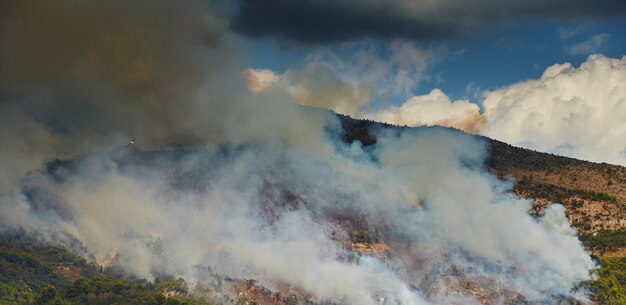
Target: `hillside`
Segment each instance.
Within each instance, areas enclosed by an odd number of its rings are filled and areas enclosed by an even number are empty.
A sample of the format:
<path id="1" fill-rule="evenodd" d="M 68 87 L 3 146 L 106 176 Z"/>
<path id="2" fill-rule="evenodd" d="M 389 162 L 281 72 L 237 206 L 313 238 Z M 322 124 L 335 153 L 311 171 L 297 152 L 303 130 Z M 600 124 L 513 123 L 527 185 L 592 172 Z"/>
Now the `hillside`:
<path id="1" fill-rule="evenodd" d="M 536 204 L 534 213 L 540 213 L 550 202 L 557 202 L 565 205 L 570 223 L 584 236 L 583 240 L 597 248 L 595 253 L 605 252 L 622 253 L 626 247 L 626 239 L 622 239 L 622 233 L 626 228 L 626 167 L 604 163 L 595 163 L 517 147 L 495 140 L 481 137 L 488 142 L 489 152 L 485 165 L 486 169 L 505 181 L 512 178 L 515 182 L 513 192 L 523 198 L 533 199 Z M 368 121 L 356 120 L 344 117 L 343 124 L 346 130 L 345 141 L 359 141 L 366 146 L 374 145 L 377 141 L 371 131 L 383 129 L 401 130 L 406 128 Z M 590 242 L 594 240 L 604 240 L 607 234 L 613 242 Z"/>
<path id="2" fill-rule="evenodd" d="M 620 231 L 626 227 L 625 211 L 626 201 L 626 167 L 601 163 L 595 163 L 518 148 L 492 139 L 490 143 L 491 150 L 486 165 L 501 178 L 512 176 L 516 182 L 515 191 L 523 197 L 536 199 L 542 205 L 546 201 L 563 203 L 567 208 L 570 216 L 570 221 L 582 232 L 586 234 L 608 231 Z"/>
<path id="3" fill-rule="evenodd" d="M 184 281 L 167 274 L 157 274 L 152 282 L 136 278 L 113 266 L 104 266 L 88 255 L 86 260 L 59 246 L 50 246 L 25 233 L 3 232 L 0 247 L 0 301 L 4 304 L 244 304 L 334 304 L 325 300 L 321 300 L 289 283 L 279 282 L 267 287 L 253 279 L 236 279 L 213 271 L 209 267 L 195 266 L 197 278 L 204 284 L 190 287 Z M 497 141 L 484 138 L 488 145 L 488 155 L 483 168 L 502 179 L 515 181 L 512 192 L 521 197 L 534 200 L 535 206 L 531 213 L 540 215 L 551 201 L 564 204 L 569 221 L 578 229 L 581 239 L 602 265 L 597 280 L 582 284 L 594 292 L 593 297 L 597 304 L 623 304 L 626 299 L 626 231 L 626 168 L 610 164 L 588 162 L 519 148 Z M 345 235 L 332 233 L 332 241 L 352 254 L 341 259 L 355 262 L 363 258 L 372 257 L 385 263 L 403 250 L 403 240 L 390 237 L 385 231 L 387 223 L 368 223 L 365 218 L 350 211 L 342 213 L 331 212 L 312 216 L 331 218 L 338 228 L 346 231 Z M 475 297 L 482 304 L 490 304 L 498 299 L 505 299 L 504 304 L 533 304 L 488 278 L 466 278 L 459 270 L 453 270 L 442 279 L 451 291 Z M 266 182 L 259 203 L 262 207 L 263 218 L 271 222 L 280 218 L 285 210 L 309 209 L 307 201 L 282 185 Z M 383 130 L 398 132 L 409 128 L 394 126 L 340 116 L 343 132 L 340 137 L 347 143 L 361 142 L 364 147 L 374 147 L 377 142 L 376 135 Z M 148 168 L 155 164 L 175 164 L 190 154 L 191 148 L 179 147 L 160 151 L 132 150 L 128 153 L 118 154 L 111 160 L 121 168 L 126 164 L 140 164 Z M 33 209 L 52 210 L 62 218 L 71 219 L 75 216 L 64 206 L 62 198 L 56 197 L 36 185 L 27 185 L 22 189 Z M 185 172 L 173 166 L 168 180 L 178 188 L 193 190 L 204 189 L 209 173 L 195 169 Z M 50 162 L 42 171 L 60 184 L 71 177 L 86 157 L 79 157 L 72 160 Z M 113 257 L 106 259 L 113 262 L 120 260 L 113 251 Z M 83 253 L 79 242 L 72 250 Z M 226 149 L 216 153 L 226 155 L 234 153 Z M 425 291 L 435 287 L 419 287 Z"/>

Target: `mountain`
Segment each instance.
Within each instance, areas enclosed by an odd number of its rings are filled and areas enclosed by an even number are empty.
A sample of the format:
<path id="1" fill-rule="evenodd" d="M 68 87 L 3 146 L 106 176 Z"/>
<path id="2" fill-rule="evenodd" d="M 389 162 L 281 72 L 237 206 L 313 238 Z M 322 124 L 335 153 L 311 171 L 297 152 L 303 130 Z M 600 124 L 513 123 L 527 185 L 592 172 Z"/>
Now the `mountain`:
<path id="1" fill-rule="evenodd" d="M 612 232 L 620 232 L 626 230 L 626 167 L 604 163 L 596 163 L 517 147 L 492 139 L 481 137 L 488 142 L 489 152 L 485 164 L 487 170 L 503 180 L 513 179 L 514 183 L 513 192 L 523 198 L 533 199 L 536 203 L 535 212 L 540 213 L 550 202 L 557 202 L 565 205 L 570 223 L 583 234 L 600 235 Z M 383 128 L 401 130 L 406 128 L 373 122 L 342 117 L 343 128 L 347 131 L 343 139 L 348 142 L 358 141 L 367 146 L 373 145 L 377 142 L 370 130 Z"/>
<path id="2" fill-rule="evenodd" d="M 116 265 L 125 259 L 123 252 L 110 251 L 106 258 L 95 258 L 80 240 L 69 242 L 67 236 L 53 237 L 63 245 L 52 244 L 30 233 L 5 229 L 0 242 L 0 300 L 4 304 L 200 304 L 226 303 L 247 304 L 334 304 L 299 288 L 294 283 L 276 282 L 267 288 L 265 283 L 220 273 L 208 266 L 196 265 L 193 274 L 205 284 L 191 288 L 184 281 L 164 272 L 156 275 L 152 282 L 136 277 Z M 626 294 L 626 173 L 625 167 L 603 163 L 595 163 L 524 149 L 479 136 L 470 136 L 486 143 L 487 155 L 482 170 L 511 183 L 511 195 L 531 199 L 535 204 L 528 213 L 540 218 L 552 202 L 563 204 L 570 223 L 576 228 L 587 249 L 602 266 L 597 279 L 582 284 L 593 292 L 592 299 L 598 304 L 625 304 Z M 337 225 L 338 231 L 346 231 L 346 235 L 333 231 L 331 240 L 348 252 L 342 260 L 353 262 L 370 257 L 382 262 L 393 260 L 402 248 L 403 240 L 387 232 L 388 224 L 368 222 L 368 218 L 352 211 L 315 211 L 299 193 L 269 179 L 264 182 L 259 201 L 263 218 L 270 224 L 285 217 L 284 211 L 311 209 L 314 224 L 316 217 L 322 217 Z M 68 160 L 51 162 L 37 173 L 31 173 L 21 189 L 32 210 L 70 222 L 78 217 L 61 196 L 42 184 L 39 175 L 50 177 L 54 183 L 63 184 L 91 162 L 88 155 Z M 535 304 L 514 291 L 486 277 L 470 277 L 460 269 L 449 271 L 439 280 L 447 283 L 449 289 L 463 296 L 471 296 L 483 304 Z M 118 171 L 124 171 L 130 165 L 148 168 L 157 164 L 179 164 L 194 154 L 195 147 L 186 146 L 147 151 L 125 147 L 106 152 L 108 159 Z M 408 128 L 339 116 L 342 131 L 339 136 L 343 142 L 362 146 L 366 150 L 375 148 L 381 132 L 401 133 L 408 130 L 442 130 L 466 137 L 462 132 L 439 127 Z M 221 170 L 218 164 L 208 164 L 206 168 L 182 169 L 176 165 L 167 170 L 169 183 L 183 190 L 204 190 L 211 175 Z M 240 156 L 245 147 L 222 147 L 213 153 L 222 157 Z M 155 240 L 149 249 L 159 252 L 159 241 Z M 412 287 L 428 292 L 436 286 Z M 166 264 L 169 260 L 166 253 L 159 255 Z M 380 296 L 379 303 L 385 303 L 385 296 Z M 572 301 L 564 296 L 563 302 Z"/>

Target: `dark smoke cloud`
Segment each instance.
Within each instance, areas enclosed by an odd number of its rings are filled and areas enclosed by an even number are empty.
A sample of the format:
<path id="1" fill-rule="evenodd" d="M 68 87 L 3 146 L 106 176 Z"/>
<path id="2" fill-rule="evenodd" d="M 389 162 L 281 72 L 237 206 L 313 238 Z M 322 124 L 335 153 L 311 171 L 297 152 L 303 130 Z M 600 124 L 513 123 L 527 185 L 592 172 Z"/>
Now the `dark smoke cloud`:
<path id="1" fill-rule="evenodd" d="M 34 1 L 3 1 L 1 37 L 2 41 L 1 57 L 3 72 L 0 76 L 3 81 L 15 84 L 37 81 L 48 81 L 57 77 L 89 79 L 109 82 L 126 90 L 136 92 L 151 91 L 168 80 L 194 70 L 200 73 L 200 67 L 193 67 L 193 48 L 217 43 L 223 33 L 219 28 L 214 17 L 209 16 L 207 9 L 198 1 L 148 1 L 142 0 L 120 1 Z"/>
<path id="2" fill-rule="evenodd" d="M 186 0 L 74 1 L 70 0 L 50 1 L 0 1 L 0 144 L 0 165 L 5 171 L 0 177 L 0 191 L 26 172 L 54 158 L 66 158 L 137 138 L 137 145 L 145 147 L 185 143 L 228 136 L 225 120 L 246 121 L 254 111 L 244 94 L 245 88 L 234 65 L 238 54 L 232 46 L 221 10 L 204 1 Z"/>
<path id="3" fill-rule="evenodd" d="M 314 137 L 307 136 L 311 131 L 321 128 L 316 114 L 299 120 L 290 96 L 278 94 L 256 97 L 248 91 L 238 66 L 238 53 L 224 19 L 224 8 L 212 6 L 209 2 L 192 0 L 70 1 L 8 1 L 0 0 L 0 127 L 0 192 L 10 187 L 24 174 L 55 158 L 65 159 L 123 144 L 136 137 L 135 145 L 141 148 L 153 148 L 176 144 L 217 142 L 233 139 L 240 141 L 258 140 L 279 134 L 289 139 L 300 137 L 310 139 L 307 145 L 316 146 Z"/>
<path id="4" fill-rule="evenodd" d="M 2 104 L 19 104 L 19 110 L 56 132 L 68 134 L 80 130 L 117 130 L 131 134 L 146 134 L 148 130 L 155 138 L 170 136 L 163 133 L 177 124 L 174 111 L 185 97 L 224 62 L 228 62 L 228 52 L 222 52 L 224 32 L 218 21 L 200 1 L 146 1 L 142 0 L 122 1 L 36 1 L 3 1 L 0 21 L 0 90 L 13 97 Z"/>
<path id="5" fill-rule="evenodd" d="M 462 1 L 448 0 L 444 1 L 380 0 L 341 0 L 337 1 L 327 0 L 242 0 L 232 24 L 234 29 L 240 33 L 252 37 L 275 37 L 288 42 L 321 43 L 376 36 L 381 37 L 398 37 L 418 39 L 427 39 L 440 38 L 478 29 L 485 26 L 496 25 L 514 21 L 521 18 L 573 18 L 577 17 L 590 18 L 602 18 L 626 14 L 626 2 L 618 0 L 589 1 L 583 0 L 567 1 L 563 0 L 531 1 L 512 0 L 495 2 L 482 0 Z"/>

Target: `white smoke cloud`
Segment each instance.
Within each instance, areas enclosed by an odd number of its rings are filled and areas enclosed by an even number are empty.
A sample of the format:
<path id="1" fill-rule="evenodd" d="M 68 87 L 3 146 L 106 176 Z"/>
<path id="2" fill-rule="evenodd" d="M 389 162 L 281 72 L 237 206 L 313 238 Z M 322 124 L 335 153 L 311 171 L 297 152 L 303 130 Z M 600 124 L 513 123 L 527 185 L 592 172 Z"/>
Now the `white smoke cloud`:
<path id="1" fill-rule="evenodd" d="M 68 173 L 60 170 L 62 182 L 34 172 L 22 183 L 43 188 L 63 199 L 55 208 L 34 210 L 26 198 L 2 205 L 2 222 L 42 231 L 67 232 L 81 240 L 101 260 L 112 249 L 118 249 L 121 265 L 139 275 L 148 276 L 154 271 L 164 271 L 194 279 L 193 264 L 203 264 L 222 274 L 243 278 L 253 278 L 269 288 L 277 282 L 286 282 L 323 300 L 342 301 L 353 304 L 376 304 L 377 298 L 384 296 L 389 304 L 472 304 L 478 301 L 471 296 L 460 294 L 440 280 L 454 272 L 474 281 L 493 281 L 505 292 L 521 295 L 529 301 L 550 302 L 562 297 L 578 297 L 572 290 L 579 282 L 587 279 L 594 265 L 568 224 L 561 206 L 550 208 L 542 218 L 534 219 L 527 212 L 532 203 L 505 194 L 506 186 L 479 170 L 485 151 L 484 143 L 460 133 L 435 128 L 395 135 L 381 133 L 375 152 L 367 152 L 356 146 L 326 141 L 318 143 L 326 148 L 312 150 L 306 145 L 283 141 L 280 134 L 272 141 L 242 145 L 208 145 L 188 152 L 163 150 L 157 159 L 125 148 L 75 161 Z M 337 219 L 342 215 L 365 224 L 364 229 L 379 235 L 390 245 L 391 260 L 385 262 L 374 257 L 365 257 L 355 261 L 346 260 L 350 252 L 333 240 L 333 231 L 345 236 L 347 229 Z M 151 245 L 160 240 L 161 251 L 155 252 Z M 292 199 L 286 200 L 279 194 L 289 191 Z M 134 163 L 125 160 L 147 160 Z"/>
<path id="2" fill-rule="evenodd" d="M 448 96 L 438 89 L 433 89 L 429 94 L 412 97 L 400 106 L 390 108 L 370 116 L 372 119 L 393 124 L 410 126 L 437 125 L 456 128 L 473 133 L 478 133 L 483 125 L 484 120 L 477 105 L 466 100 L 451 101 Z"/>
<path id="3" fill-rule="evenodd" d="M 257 93 L 266 91 L 270 89 L 280 81 L 280 76 L 275 73 L 271 70 L 267 69 L 246 69 L 244 72 L 244 76 L 246 79 L 248 85 L 248 89 L 252 91 Z"/>
<path id="4" fill-rule="evenodd" d="M 558 64 L 548 67 L 540 79 L 522 82 L 500 89 L 485 93 L 484 106 L 484 114 L 487 119 L 487 128 L 483 134 L 513 144 L 588 160 L 626 165 L 626 156 L 619 153 L 624 149 L 623 139 L 626 135 L 626 57 L 614 59 L 599 55 L 591 55 L 578 69 L 569 64 Z"/>
<path id="5" fill-rule="evenodd" d="M 352 42 L 344 43 L 335 48 L 320 48 L 308 55 L 307 61 L 316 65 L 323 65 L 351 83 L 366 84 L 375 88 L 377 95 L 388 96 L 393 95 L 410 96 L 420 81 L 425 80 L 427 70 L 445 51 L 436 52 L 432 49 L 418 47 L 409 41 L 401 40 L 394 40 L 385 47 L 381 47 L 372 42 Z"/>
<path id="6" fill-rule="evenodd" d="M 626 156 L 623 152 L 626 148 L 622 140 L 626 138 L 626 58 L 614 59 L 599 55 L 592 55 L 577 68 L 568 63 L 553 65 L 547 68 L 539 79 L 525 81 L 484 93 L 483 113 L 479 112 L 478 106 L 465 100 L 451 101 L 444 93 L 437 89 L 426 95 L 412 97 L 401 106 L 388 108 L 369 117 L 394 124 L 413 126 L 438 125 L 458 128 L 470 132 L 479 133 L 492 138 L 523 147 L 599 162 L 605 162 L 626 165 Z"/>
<path id="7" fill-rule="evenodd" d="M 588 39 L 584 41 L 574 44 L 567 48 L 567 50 L 570 54 L 577 55 L 587 55 L 599 52 L 603 49 L 606 42 L 610 37 L 610 34 L 606 33 L 601 33 L 592 36 Z"/>
<path id="8" fill-rule="evenodd" d="M 284 90 L 294 97 L 300 104 L 330 109 L 336 112 L 353 116 L 364 116 L 368 107 L 380 107 L 372 104 L 374 99 L 383 104 L 388 104 L 391 97 L 405 98 L 411 95 L 420 82 L 427 78 L 426 71 L 435 62 L 446 53 L 444 49 L 436 52 L 432 49 L 422 48 L 403 40 L 395 40 L 383 47 L 371 41 L 349 42 L 332 47 L 319 48 L 310 53 L 300 66 L 290 68 L 281 75 L 266 69 L 249 69 L 243 72 L 251 91 L 258 92 L 270 90 Z"/>
<path id="9" fill-rule="evenodd" d="M 285 92 L 294 98 L 299 104 L 313 107 L 330 109 L 337 113 L 346 114 L 354 114 L 358 112 L 360 107 L 371 99 L 372 92 L 372 88 L 364 85 L 351 84 L 342 79 L 332 71 L 326 67 L 312 63 L 308 63 L 304 69 L 291 69 L 280 75 L 268 69 L 246 69 L 243 73 L 248 85 L 248 89 L 255 93 L 275 91 L 276 92 Z"/>
<path id="10" fill-rule="evenodd" d="M 579 68 L 567 63 L 547 67 L 540 79 L 523 81 L 503 88 L 483 93 L 482 114 L 479 106 L 466 100 L 453 101 L 440 89 L 433 89 L 430 93 L 413 97 L 411 93 L 431 63 L 436 60 L 431 51 L 418 48 L 408 42 L 396 41 L 389 45 L 390 58 L 381 58 L 375 45 L 364 43 L 346 44 L 336 50 L 331 48 L 318 49 L 309 56 L 303 69 L 292 68 L 282 75 L 266 70 L 247 70 L 248 85 L 254 91 L 285 91 L 301 104 L 330 109 L 340 113 L 399 125 L 414 126 L 437 125 L 456 128 L 472 133 L 480 134 L 519 146 L 593 161 L 626 164 L 626 146 L 621 144 L 626 135 L 626 110 L 623 101 L 626 97 L 626 81 L 625 59 L 613 59 L 600 55 L 591 55 Z M 605 34 L 598 34 L 587 42 L 575 47 L 575 53 L 591 53 L 608 38 Z M 379 99 L 384 100 L 392 95 L 409 97 L 402 105 L 377 108 L 372 101 Z M 357 55 L 347 59 L 341 55 L 348 51 Z"/>

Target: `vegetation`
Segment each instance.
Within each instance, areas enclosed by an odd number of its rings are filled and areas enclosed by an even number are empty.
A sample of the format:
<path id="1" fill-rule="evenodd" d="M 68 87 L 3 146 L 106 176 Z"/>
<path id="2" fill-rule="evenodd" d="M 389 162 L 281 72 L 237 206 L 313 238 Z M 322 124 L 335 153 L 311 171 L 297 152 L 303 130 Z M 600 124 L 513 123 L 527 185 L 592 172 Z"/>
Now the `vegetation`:
<path id="1" fill-rule="evenodd" d="M 65 287 L 68 283 L 65 279 L 54 273 L 51 268 L 42 264 L 41 262 L 31 255 L 20 253 L 14 253 L 4 250 L 0 250 L 0 304 L 24 304 L 32 302 L 37 294 L 42 293 L 47 286 Z"/>
<path id="2" fill-rule="evenodd" d="M 150 283 L 144 280 L 132 279 L 117 279 L 108 277 L 106 274 L 99 274 L 90 279 L 80 278 L 67 288 L 59 290 L 52 286 L 47 288 L 37 296 L 34 304 L 103 304 L 141 304 L 150 305 L 165 304 L 169 305 L 196 304 L 201 304 L 188 295 L 186 285 L 182 279 L 160 280 L 156 279 L 155 283 Z M 165 292 L 174 292 L 172 295 L 166 296 Z"/>
<path id="3" fill-rule="evenodd" d="M 552 202 L 558 202 L 563 203 L 564 200 L 568 198 L 576 197 L 587 200 L 611 202 L 612 203 L 617 203 L 617 199 L 605 193 L 578 189 L 569 189 L 561 186 L 542 183 L 537 183 L 533 181 L 532 177 L 524 177 L 515 184 L 514 191 L 526 194 L 530 197 L 535 198 L 541 198 L 546 199 Z"/>
<path id="4" fill-rule="evenodd" d="M 549 171 L 570 166 L 583 166 L 590 163 L 575 159 L 556 155 L 548 153 L 543 153 L 510 145 L 506 143 L 494 140 L 489 140 L 489 153 L 486 162 L 487 168 L 497 173 L 501 177 L 511 174 L 518 170 L 522 169 L 534 171 Z"/>
<path id="5" fill-rule="evenodd" d="M 121 275 L 114 270 L 107 269 L 103 270 L 62 248 L 43 245 L 35 240 L 19 235 L 10 235 L 2 234 L 0 238 L 0 304 L 7 305 L 71 305 L 86 304 L 97 305 L 101 304 L 112 305 L 133 304 L 144 305 L 189 305 L 212 304 L 207 300 L 201 300 L 189 292 L 187 285 L 183 279 L 178 278 L 158 278 L 153 282 Z M 74 276 L 73 272 L 63 272 L 68 270 L 76 270 L 78 275 Z"/>
<path id="6" fill-rule="evenodd" d="M 376 144 L 376 138 L 371 134 L 370 129 L 373 126 L 385 126 L 385 125 L 366 120 L 358 120 L 354 119 L 344 116 L 339 116 L 341 120 L 342 125 L 344 132 L 342 136 L 342 140 L 348 143 L 353 143 L 351 142 L 357 141 L 361 142 L 363 146 L 368 146 Z"/>
<path id="7" fill-rule="evenodd" d="M 257 302 L 253 300 L 251 301 L 244 297 L 241 297 L 236 303 L 236 305 L 258 305 L 258 303 Z"/>
<path id="8" fill-rule="evenodd" d="M 358 243 L 371 244 L 377 242 L 377 239 L 372 236 L 367 232 L 365 230 L 359 229 L 356 229 L 349 231 L 348 236 L 349 234 L 349 238 L 352 243 Z"/>
<path id="9" fill-rule="evenodd" d="M 601 265 L 601 268 L 598 272 L 598 276 L 596 280 L 592 281 L 587 284 L 592 292 L 594 301 L 599 305 L 621 305 L 626 304 L 626 258 L 599 258 L 598 260 Z"/>
<path id="10" fill-rule="evenodd" d="M 626 231 L 618 231 L 616 232 L 601 232 L 596 235 L 586 234 L 578 236 L 585 246 L 591 249 L 601 252 L 601 253 L 614 250 L 620 248 L 626 248 Z"/>

